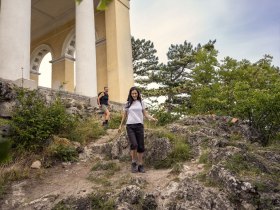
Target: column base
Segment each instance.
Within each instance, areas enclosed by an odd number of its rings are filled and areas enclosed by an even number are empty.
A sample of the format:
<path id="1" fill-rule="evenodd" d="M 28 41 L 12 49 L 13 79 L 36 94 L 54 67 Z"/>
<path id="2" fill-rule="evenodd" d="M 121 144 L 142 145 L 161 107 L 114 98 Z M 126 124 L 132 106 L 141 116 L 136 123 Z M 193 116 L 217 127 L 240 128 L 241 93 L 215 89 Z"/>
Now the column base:
<path id="1" fill-rule="evenodd" d="M 20 79 L 22 78 L 15 80 L 12 82 L 19 87 L 27 88 L 28 89 L 33 90 L 38 88 L 37 82 L 33 80 L 25 79 Z"/>

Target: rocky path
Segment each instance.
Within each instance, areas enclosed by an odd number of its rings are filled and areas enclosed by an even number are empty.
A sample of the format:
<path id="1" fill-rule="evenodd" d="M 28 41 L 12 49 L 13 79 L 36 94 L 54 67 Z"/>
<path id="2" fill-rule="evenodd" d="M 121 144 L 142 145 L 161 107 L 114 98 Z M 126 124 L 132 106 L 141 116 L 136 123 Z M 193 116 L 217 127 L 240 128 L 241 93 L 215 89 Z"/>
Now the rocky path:
<path id="1" fill-rule="evenodd" d="M 99 160 L 105 158 L 100 154 L 93 155 L 90 151 L 94 148 L 101 146 L 110 142 L 119 136 L 116 130 L 108 130 L 107 134 L 93 143 L 90 143 L 85 149 L 85 153 L 81 155 L 80 160 L 74 163 L 64 163 L 48 169 L 39 169 L 40 171 L 33 170 L 30 178 L 20 182 L 13 183 L 10 191 L 4 200 L 4 203 L 1 208 L 2 210 L 18 209 L 22 210 L 37 209 L 43 210 L 50 209 L 61 200 L 71 197 L 79 198 L 80 197 L 84 197 L 95 191 L 98 191 L 102 185 L 89 179 L 92 166 Z M 187 177 L 191 177 L 203 170 L 203 167 L 195 162 L 186 162 L 183 167 L 183 171 L 177 176 L 175 176 L 170 173 L 170 169 L 162 170 L 157 170 L 150 168 L 148 168 L 145 174 L 135 173 L 136 174 L 130 173 L 130 166 L 129 161 L 117 161 L 120 170 L 115 172 L 115 174 L 108 179 L 111 184 L 111 188 L 119 189 L 123 186 L 117 186 L 116 183 L 123 179 L 125 184 L 130 180 L 137 180 L 144 183 L 144 192 L 154 194 L 160 207 L 164 201 L 164 196 L 172 191 L 172 182 L 175 178 L 184 179 Z M 101 176 L 100 174 L 95 174 L 96 177 Z"/>

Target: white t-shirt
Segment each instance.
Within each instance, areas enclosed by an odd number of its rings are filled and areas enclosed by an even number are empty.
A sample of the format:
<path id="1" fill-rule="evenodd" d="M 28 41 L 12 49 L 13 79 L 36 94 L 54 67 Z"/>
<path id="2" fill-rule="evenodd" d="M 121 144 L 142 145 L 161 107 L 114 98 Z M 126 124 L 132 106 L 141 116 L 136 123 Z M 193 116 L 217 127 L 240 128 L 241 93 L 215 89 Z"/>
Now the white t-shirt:
<path id="1" fill-rule="evenodd" d="M 145 105 L 143 101 L 142 102 L 142 106 L 139 100 L 135 100 L 137 101 L 133 101 L 133 102 L 129 108 L 124 108 L 124 109 L 127 113 L 127 120 L 126 124 L 136 124 L 140 123 L 143 124 L 143 117 L 144 119 L 143 110 L 145 109 Z"/>

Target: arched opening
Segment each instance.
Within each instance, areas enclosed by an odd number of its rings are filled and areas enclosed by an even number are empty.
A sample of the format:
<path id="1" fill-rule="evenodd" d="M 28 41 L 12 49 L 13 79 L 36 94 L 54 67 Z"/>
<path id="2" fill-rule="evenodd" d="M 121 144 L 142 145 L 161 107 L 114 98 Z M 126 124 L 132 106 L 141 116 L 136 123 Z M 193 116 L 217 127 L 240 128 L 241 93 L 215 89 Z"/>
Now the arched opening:
<path id="1" fill-rule="evenodd" d="M 52 65 L 48 62 L 52 60 L 52 52 L 51 48 L 48 45 L 44 44 L 38 47 L 34 50 L 33 51 L 31 55 L 31 79 L 36 80 L 39 86 L 48 87 L 50 88 L 51 86 L 52 69 Z"/>
<path id="2" fill-rule="evenodd" d="M 43 58 L 40 65 L 39 70 L 39 75 L 38 84 L 39 86 L 51 88 L 52 70 L 52 64 L 49 62 L 52 60 L 51 53 L 47 53 Z"/>

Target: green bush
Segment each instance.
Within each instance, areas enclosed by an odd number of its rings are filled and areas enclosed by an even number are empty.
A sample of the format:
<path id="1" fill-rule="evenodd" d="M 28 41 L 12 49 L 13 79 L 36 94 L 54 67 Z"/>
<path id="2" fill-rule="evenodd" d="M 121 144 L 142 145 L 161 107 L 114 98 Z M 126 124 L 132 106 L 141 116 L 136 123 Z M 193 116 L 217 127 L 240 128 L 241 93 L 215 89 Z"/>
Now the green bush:
<path id="1" fill-rule="evenodd" d="M 48 105 L 41 95 L 36 90 L 30 91 L 22 89 L 17 89 L 17 105 L 14 110 L 12 119 L 10 123 L 11 127 L 11 137 L 13 141 L 15 147 L 22 148 L 27 150 L 34 151 L 38 149 L 42 149 L 47 142 L 51 135 L 72 130 L 76 123 L 76 119 L 71 115 L 67 113 L 64 106 L 59 98 L 53 103 Z"/>
<path id="2" fill-rule="evenodd" d="M 168 112 L 161 109 L 159 110 L 151 110 L 151 115 L 152 113 L 157 120 L 158 120 L 157 124 L 161 126 L 163 126 L 173 122 L 179 119 L 179 116 Z"/>
<path id="3" fill-rule="evenodd" d="M 57 158 L 59 160 L 68 162 L 67 161 L 73 162 L 71 161 L 77 161 L 78 157 L 78 153 L 74 147 L 67 145 L 58 145 L 53 151 L 53 157 Z"/>
<path id="4" fill-rule="evenodd" d="M 259 90 L 261 89 L 257 89 L 251 90 L 247 83 L 239 83 L 235 88 L 235 94 L 237 101 L 236 105 L 233 110 L 236 116 L 249 121 L 249 123 L 253 136 L 265 146 L 269 144 L 271 140 L 276 137 L 280 130 L 280 83 L 274 87 L 269 90 L 267 89 Z"/>
<path id="5" fill-rule="evenodd" d="M 91 140 L 95 140 L 106 133 L 106 132 L 102 126 L 101 125 L 100 121 L 94 117 L 89 118 L 85 119 L 79 121 L 76 126 L 76 127 L 64 134 L 59 136 L 63 136 L 69 139 L 70 140 L 79 142 L 83 144 Z"/>

